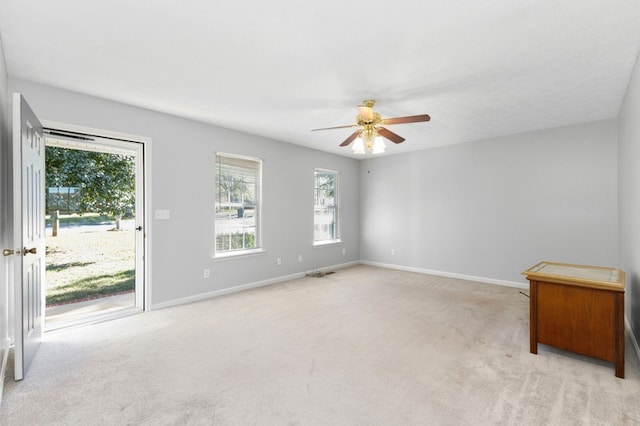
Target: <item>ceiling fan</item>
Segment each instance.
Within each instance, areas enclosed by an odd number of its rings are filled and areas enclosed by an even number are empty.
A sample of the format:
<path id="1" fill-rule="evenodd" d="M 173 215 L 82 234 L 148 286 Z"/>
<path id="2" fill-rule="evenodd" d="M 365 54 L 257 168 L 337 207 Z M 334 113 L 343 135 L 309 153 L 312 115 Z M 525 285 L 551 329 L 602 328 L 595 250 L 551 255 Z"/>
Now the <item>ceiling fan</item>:
<path id="1" fill-rule="evenodd" d="M 379 113 L 372 110 L 376 100 L 364 100 L 362 104 L 357 107 L 359 112 L 356 118 L 356 124 L 332 127 L 326 128 L 312 129 L 312 131 L 326 130 L 346 128 L 358 128 L 351 135 L 340 144 L 340 146 L 347 146 L 356 140 L 353 149 L 354 153 L 359 154 L 364 154 L 366 149 L 373 149 L 373 154 L 384 152 L 384 143 L 382 137 L 396 144 L 403 142 L 406 139 L 382 126 L 390 125 L 429 121 L 431 117 L 427 114 L 383 119 Z"/>

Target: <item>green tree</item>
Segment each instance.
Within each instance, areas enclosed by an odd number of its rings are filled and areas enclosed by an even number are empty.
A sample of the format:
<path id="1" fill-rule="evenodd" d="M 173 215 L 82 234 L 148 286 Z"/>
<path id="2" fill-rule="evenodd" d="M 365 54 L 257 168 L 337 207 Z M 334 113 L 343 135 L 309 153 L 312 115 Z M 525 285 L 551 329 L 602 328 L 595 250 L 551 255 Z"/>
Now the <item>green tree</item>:
<path id="1" fill-rule="evenodd" d="M 246 199 L 250 194 L 246 184 L 241 173 L 234 172 L 229 169 L 221 167 L 218 174 L 218 182 L 219 188 L 218 193 L 221 199 L 218 201 L 225 202 L 237 202 Z"/>
<path id="2" fill-rule="evenodd" d="M 90 212 L 95 212 L 106 215 L 113 215 L 116 219 L 116 229 L 120 229 L 120 221 L 123 216 L 134 212 L 135 202 L 135 169 L 134 158 L 126 155 L 61 148 L 48 146 L 46 150 L 45 160 L 46 164 L 46 187 L 74 187 L 80 189 L 79 213 Z"/>
<path id="3" fill-rule="evenodd" d="M 333 200 L 335 194 L 336 182 L 336 173 L 329 171 L 325 171 L 315 170 L 316 188 L 316 205 L 320 204 L 320 200 L 326 200 L 328 199 Z"/>

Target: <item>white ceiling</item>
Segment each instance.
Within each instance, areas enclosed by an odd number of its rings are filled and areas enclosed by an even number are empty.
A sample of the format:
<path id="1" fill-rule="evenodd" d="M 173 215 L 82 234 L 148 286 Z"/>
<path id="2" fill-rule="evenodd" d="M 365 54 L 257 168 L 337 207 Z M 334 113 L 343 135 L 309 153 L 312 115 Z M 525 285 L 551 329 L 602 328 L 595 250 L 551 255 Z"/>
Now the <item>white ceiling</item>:
<path id="1" fill-rule="evenodd" d="M 365 1 L 329 0 L 306 2 L 291 0 L 252 1 L 166 0 L 59 0 L 0 0 L 0 28 L 9 75 L 318 149 L 351 156 L 351 149 L 337 147 L 353 130 L 349 129 L 309 132 L 313 128 L 352 124 L 357 113 L 356 107 L 363 99 L 376 98 L 376 109 L 384 118 L 427 113 L 433 118 L 429 123 L 394 125 L 390 129 L 406 138 L 405 143 L 387 148 L 387 155 L 480 139 L 616 117 L 640 48 L 640 0 L 459 0 L 443 1 L 425 0 Z"/>

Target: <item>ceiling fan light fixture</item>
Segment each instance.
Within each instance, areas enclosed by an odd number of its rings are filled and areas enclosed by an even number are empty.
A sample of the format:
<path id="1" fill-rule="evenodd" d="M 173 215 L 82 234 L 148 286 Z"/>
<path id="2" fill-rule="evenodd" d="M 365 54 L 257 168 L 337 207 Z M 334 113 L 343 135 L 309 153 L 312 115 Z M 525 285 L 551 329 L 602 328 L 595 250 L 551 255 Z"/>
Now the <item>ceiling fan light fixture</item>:
<path id="1" fill-rule="evenodd" d="M 386 148 L 383 138 L 379 136 L 376 136 L 374 140 L 372 154 L 377 154 L 384 153 Z"/>
<path id="2" fill-rule="evenodd" d="M 359 138 L 356 138 L 352 148 L 354 154 L 365 154 L 365 148 L 364 143 L 362 137 L 357 137 Z"/>

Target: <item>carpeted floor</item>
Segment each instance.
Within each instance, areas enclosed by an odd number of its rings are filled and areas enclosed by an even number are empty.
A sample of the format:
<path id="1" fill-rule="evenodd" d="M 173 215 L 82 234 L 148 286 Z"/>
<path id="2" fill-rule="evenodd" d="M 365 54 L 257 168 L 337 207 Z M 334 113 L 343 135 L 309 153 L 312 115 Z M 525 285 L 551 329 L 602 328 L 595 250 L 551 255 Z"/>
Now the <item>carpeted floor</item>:
<path id="1" fill-rule="evenodd" d="M 48 333 L 25 381 L 6 383 L 0 419 L 2 425 L 472 425 L 569 425 L 640 424 L 640 369 L 637 357 L 627 340 L 626 380 L 615 378 L 612 364 L 540 346 L 538 355 L 529 354 L 528 299 L 516 289 L 360 265 L 318 278 L 308 277 L 240 293 L 89 326 Z"/>

